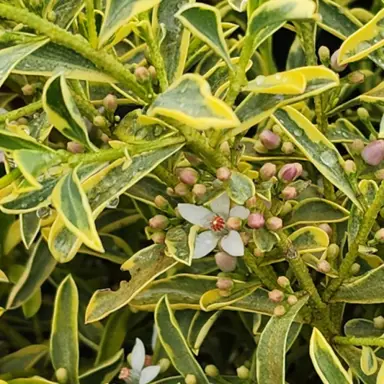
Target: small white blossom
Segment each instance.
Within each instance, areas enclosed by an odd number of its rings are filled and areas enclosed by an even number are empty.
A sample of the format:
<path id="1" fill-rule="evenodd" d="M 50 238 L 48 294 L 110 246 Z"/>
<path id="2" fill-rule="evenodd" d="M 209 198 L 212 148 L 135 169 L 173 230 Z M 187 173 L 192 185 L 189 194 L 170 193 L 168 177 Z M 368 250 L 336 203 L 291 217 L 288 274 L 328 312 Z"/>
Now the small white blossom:
<path id="1" fill-rule="evenodd" d="M 240 206 L 236 206 L 230 209 L 230 200 L 228 195 L 224 193 L 212 201 L 210 205 L 211 210 L 204 207 L 191 204 L 178 204 L 178 209 L 180 214 L 184 219 L 193 224 L 198 225 L 208 230 L 197 235 L 193 259 L 196 259 L 204 257 L 214 250 L 220 240 L 220 245 L 225 252 L 232 256 L 244 256 L 244 245 L 240 235 L 237 231 L 227 229 L 225 224 L 228 217 L 238 217 L 244 221 L 249 216 L 250 212 L 247 208 Z"/>
<path id="2" fill-rule="evenodd" d="M 147 384 L 156 378 L 160 371 L 160 366 L 150 366 L 144 367 L 145 361 L 145 348 L 143 343 L 140 339 L 136 338 L 135 346 L 132 351 L 131 364 L 132 368 L 129 379 L 132 384 Z"/>

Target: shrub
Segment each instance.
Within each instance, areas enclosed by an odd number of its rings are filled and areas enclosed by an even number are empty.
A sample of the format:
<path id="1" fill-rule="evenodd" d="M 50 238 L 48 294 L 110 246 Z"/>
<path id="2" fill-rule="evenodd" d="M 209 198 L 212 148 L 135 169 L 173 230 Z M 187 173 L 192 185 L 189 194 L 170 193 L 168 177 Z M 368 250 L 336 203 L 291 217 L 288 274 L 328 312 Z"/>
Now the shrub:
<path id="1" fill-rule="evenodd" d="M 384 12 L 380 0 L 370 7 L 352 9 L 348 0 L 227 0 L 202 3 L 185 0 L 0 0 L 0 126 L 0 145 L 3 166 L 0 181 L 0 346 L 0 382 L 10 384 L 165 383 L 331 383 L 384 384 L 383 329 L 384 182 L 383 61 Z"/>

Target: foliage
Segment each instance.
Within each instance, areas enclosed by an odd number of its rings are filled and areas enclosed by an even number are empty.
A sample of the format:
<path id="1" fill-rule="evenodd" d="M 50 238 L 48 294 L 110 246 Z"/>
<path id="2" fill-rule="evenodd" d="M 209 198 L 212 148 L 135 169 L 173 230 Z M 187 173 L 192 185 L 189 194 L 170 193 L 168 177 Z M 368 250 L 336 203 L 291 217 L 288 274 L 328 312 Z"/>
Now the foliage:
<path id="1" fill-rule="evenodd" d="M 167 0 L 0 0 L 0 383 L 17 384 L 159 383 L 218 384 L 349 383 L 380 384 L 384 383 L 384 313 L 384 247 L 384 104 L 382 74 L 384 67 L 384 2 L 375 0 L 361 9 L 348 0 L 225 0 L 219 1 Z"/>

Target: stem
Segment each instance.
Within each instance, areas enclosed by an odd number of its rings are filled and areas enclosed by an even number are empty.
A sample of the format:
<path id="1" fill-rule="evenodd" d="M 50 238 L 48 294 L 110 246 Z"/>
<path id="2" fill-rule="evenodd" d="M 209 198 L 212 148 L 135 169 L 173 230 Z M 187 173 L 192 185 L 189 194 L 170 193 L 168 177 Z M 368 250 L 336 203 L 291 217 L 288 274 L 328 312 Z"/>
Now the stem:
<path id="1" fill-rule="evenodd" d="M 30 115 L 37 111 L 38 110 L 42 109 L 43 105 L 42 106 L 42 101 L 38 101 L 27 105 L 23 107 L 12 111 L 5 114 L 0 115 L 0 122 L 2 122 L 16 120 L 19 118 Z"/>
<path id="2" fill-rule="evenodd" d="M 112 161 L 116 160 L 125 156 L 124 151 L 124 147 L 119 149 L 109 149 L 97 152 L 91 153 L 79 154 L 75 154 L 69 157 L 65 151 L 63 154 L 63 160 L 68 161 L 69 165 L 74 166 L 81 163 L 84 164 L 99 162 L 99 163 Z"/>
<path id="3" fill-rule="evenodd" d="M 97 48 L 98 43 L 98 39 L 95 20 L 94 9 L 94 0 L 86 0 L 87 21 L 88 31 L 88 35 L 91 46 L 95 49 Z"/>
<path id="4" fill-rule="evenodd" d="M 236 99 L 241 90 L 241 87 L 247 83 L 246 74 L 246 68 L 251 57 L 254 49 L 253 44 L 253 40 L 252 36 L 245 37 L 244 45 L 242 49 L 239 61 L 235 72 L 231 71 L 230 74 L 230 84 L 228 92 L 226 99 L 226 103 L 232 107 Z"/>
<path id="5" fill-rule="evenodd" d="M 371 346 L 384 347 L 384 338 L 364 337 L 358 337 L 352 336 L 350 337 L 336 336 L 332 339 L 336 344 L 345 345 L 366 346 Z"/>
<path id="6" fill-rule="evenodd" d="M 382 182 L 377 192 L 374 200 L 365 213 L 358 234 L 350 247 L 348 252 L 340 265 L 339 274 L 339 278 L 332 280 L 326 289 L 323 296 L 324 300 L 328 301 L 337 290 L 343 282 L 350 274 L 350 270 L 358 255 L 358 250 L 360 245 L 365 243 L 369 235 L 384 202 L 384 182 Z"/>
<path id="7" fill-rule="evenodd" d="M 17 168 L 16 168 L 11 171 L 11 172 L 4 176 L 0 178 L 0 189 L 2 189 L 6 187 L 16 180 L 17 178 L 21 176 L 21 171 Z"/>
<path id="8" fill-rule="evenodd" d="M 92 62 L 101 70 L 109 74 L 129 88 L 144 101 L 149 102 L 144 88 L 137 83 L 135 76 L 111 55 L 104 50 L 97 51 L 91 47 L 87 40 L 81 37 L 76 36 L 61 28 L 24 9 L 22 9 L 8 5 L 0 4 L 0 13 L 1 17 L 14 21 L 18 23 L 22 23 L 42 34 L 50 38 L 51 41 L 71 49 L 77 52 Z"/>

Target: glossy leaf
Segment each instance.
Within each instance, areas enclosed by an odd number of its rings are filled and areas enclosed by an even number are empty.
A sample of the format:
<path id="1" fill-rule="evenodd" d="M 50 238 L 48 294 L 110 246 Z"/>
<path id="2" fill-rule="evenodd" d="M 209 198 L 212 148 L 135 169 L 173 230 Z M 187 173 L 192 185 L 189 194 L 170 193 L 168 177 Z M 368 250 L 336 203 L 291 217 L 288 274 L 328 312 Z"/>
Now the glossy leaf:
<path id="1" fill-rule="evenodd" d="M 21 237 L 24 244 L 27 249 L 29 249 L 36 238 L 40 230 L 41 220 L 35 212 L 30 212 L 32 213 L 20 214 L 20 227 Z"/>
<path id="2" fill-rule="evenodd" d="M 171 84 L 176 80 L 182 76 L 185 65 L 188 52 L 188 48 L 190 39 L 190 34 L 188 30 L 182 26 L 182 25 L 175 15 L 182 5 L 189 4 L 190 0 L 168 0 L 166 1 L 162 1 L 154 11 L 153 19 L 156 21 L 157 26 L 165 26 L 165 35 L 161 42 L 160 49 L 162 57 L 163 57 L 169 84 Z"/>
<path id="3" fill-rule="evenodd" d="M 177 13 L 176 17 L 178 17 L 185 27 L 189 29 L 196 36 L 207 44 L 221 57 L 222 57 L 229 67 L 233 68 L 226 42 L 225 41 L 224 34 L 221 25 L 221 18 L 219 10 L 215 7 L 201 3 L 194 4 L 190 4 L 185 6 Z"/>
<path id="4" fill-rule="evenodd" d="M 190 374 L 195 376 L 198 383 L 205 384 L 209 384 L 208 380 L 199 364 L 193 356 L 181 331 L 169 303 L 167 296 L 163 296 L 156 307 L 155 314 L 155 322 L 159 338 L 169 358 L 174 366 L 184 377 Z"/>
<path id="5" fill-rule="evenodd" d="M 253 182 L 250 178 L 245 175 L 238 172 L 233 171 L 229 180 L 226 186 L 226 190 L 229 196 L 236 204 L 243 205 L 250 197 L 254 196 L 255 192 L 255 186 Z"/>
<path id="6" fill-rule="evenodd" d="M 274 114 L 274 119 L 304 154 L 316 167 L 320 173 L 347 195 L 356 206 L 360 208 L 361 206 L 356 196 L 356 194 L 344 170 L 344 160 L 331 142 L 304 116 L 296 110 L 290 107 L 277 110 Z"/>
<path id="7" fill-rule="evenodd" d="M 55 24 L 63 28 L 68 28 L 77 15 L 80 11 L 83 6 L 83 2 L 80 0 L 71 0 L 59 1 L 51 0 L 52 7 L 52 11 L 55 12 Z M 50 5 L 47 6 L 50 8 Z"/>
<path id="8" fill-rule="evenodd" d="M 268 323 L 261 335 L 256 353 L 257 363 L 257 379 L 264 384 L 272 384 L 285 383 L 285 359 L 287 338 L 289 330 L 296 316 L 300 310 L 306 303 L 308 300 L 308 296 L 303 296 L 296 304 L 289 308 L 288 312 L 283 317 L 273 316 Z"/>
<path id="9" fill-rule="evenodd" d="M 323 383 L 332 384 L 352 384 L 352 380 L 348 375 L 332 348 L 318 329 L 314 327 L 312 334 L 310 345 L 310 356 L 315 369 L 317 373 L 320 377 Z"/>
<path id="10" fill-rule="evenodd" d="M 153 116 L 158 115 L 174 119 L 179 122 L 200 130 L 211 128 L 220 129 L 235 127 L 239 122 L 236 116 L 230 107 L 225 103 L 212 95 L 208 84 L 201 76 L 193 74 L 185 74 L 177 81 L 165 92 L 158 96 L 151 106 L 148 111 L 148 116 Z"/>
<path id="11" fill-rule="evenodd" d="M 229 5 L 236 11 L 239 12 L 244 12 L 247 8 L 247 6 L 248 0 L 228 0 Z"/>
<path id="12" fill-rule="evenodd" d="M 40 289 L 41 286 L 50 275 L 56 266 L 56 262 L 49 251 L 47 244 L 41 239 L 35 246 L 29 258 L 26 266 L 22 275 L 10 292 L 7 303 L 7 309 L 13 309 L 17 308 L 30 299 L 35 292 Z"/>
<path id="13" fill-rule="evenodd" d="M 261 250 L 263 252 L 267 252 L 271 251 L 278 241 L 279 240 L 277 235 L 273 232 L 269 231 L 265 228 L 264 227 L 262 228 L 253 230 L 252 232 L 253 236 L 253 239 L 257 248 Z"/>
<path id="14" fill-rule="evenodd" d="M 284 223 L 285 227 L 289 227 L 300 224 L 313 224 L 324 223 L 341 222 L 348 220 L 349 212 L 343 207 L 327 200 L 319 198 L 308 198 L 310 199 L 305 199 L 294 206 L 292 212 L 286 219 Z"/>
<path id="15" fill-rule="evenodd" d="M 52 202 L 60 217 L 64 222 L 67 228 L 81 240 L 84 244 L 98 252 L 104 252 L 104 250 L 99 236 L 97 232 L 96 226 L 92 216 L 92 211 L 85 193 L 82 187 L 79 179 L 77 175 L 77 169 L 75 169 L 63 177 L 58 183 L 52 193 Z"/>
<path id="16" fill-rule="evenodd" d="M 64 75 L 59 74 L 47 80 L 43 92 L 43 103 L 44 109 L 47 114 L 49 121 L 66 137 L 82 144 L 89 149 L 95 149 L 88 136 L 87 128 L 72 96 L 69 88 L 66 82 Z"/>
<path id="17" fill-rule="evenodd" d="M 5 273 L 1 270 L 0 271 L 0 283 L 8 283 L 9 281 Z"/>
<path id="18" fill-rule="evenodd" d="M 14 379 L 10 380 L 7 382 L 1 383 L 1 381 L 0 380 L 0 384 L 44 384 L 57 384 L 56 382 L 50 381 L 41 377 L 37 376 L 32 376 L 34 377 L 24 378 Z"/>
<path id="19" fill-rule="evenodd" d="M 346 336 L 363 337 L 380 337 L 384 334 L 384 330 L 379 329 L 374 327 L 373 321 L 361 318 L 356 318 L 348 321 L 344 326 L 344 332 Z"/>
<path id="20" fill-rule="evenodd" d="M 86 322 L 88 323 L 100 320 L 115 311 L 126 305 L 140 293 L 149 284 L 158 276 L 162 273 L 173 267 L 177 262 L 163 255 L 163 246 L 159 245 L 153 245 L 142 250 L 137 253 L 126 262 L 122 267 L 123 270 L 129 270 L 133 277 L 128 284 L 126 281 L 120 282 L 120 287 L 117 291 L 105 290 L 96 291 L 93 295 L 88 305 L 86 313 Z"/>
<path id="21" fill-rule="evenodd" d="M 31 297 L 31 298 L 26 301 L 22 306 L 22 310 L 25 318 L 29 319 L 36 315 L 36 314 L 39 310 L 42 304 L 42 294 L 40 289 L 38 289 Z"/>
<path id="22" fill-rule="evenodd" d="M 116 31 L 135 16 L 142 12 L 149 10 L 160 2 L 160 0 L 107 0 L 104 21 L 101 28 L 99 38 L 99 48 L 107 43 L 108 41 Z"/>
<path id="23" fill-rule="evenodd" d="M 165 241 L 166 246 L 165 254 L 168 256 L 173 258 L 178 261 L 187 265 L 191 265 L 194 252 L 194 248 L 197 232 L 200 226 L 194 226 L 190 228 L 184 228 L 180 225 L 172 228 L 167 231 Z"/>
<path id="24" fill-rule="evenodd" d="M 377 13 L 374 18 L 346 39 L 340 47 L 339 56 L 339 63 L 342 65 L 359 60 L 367 56 L 372 52 L 384 46 L 384 42 L 382 38 L 383 27 L 384 11 L 382 10 Z"/>
<path id="25" fill-rule="evenodd" d="M 296 231 L 289 236 L 289 238 L 295 248 L 299 253 L 299 254 L 313 252 L 320 252 L 326 250 L 329 244 L 329 237 L 327 233 L 318 227 L 306 226 Z"/>
<path id="26" fill-rule="evenodd" d="M 7 152 L 11 152 L 24 149 L 40 151 L 53 151 L 49 148 L 39 143 L 35 140 L 27 135 L 26 134 L 22 136 L 12 132 L 0 129 L 0 149 Z"/>
<path id="27" fill-rule="evenodd" d="M 363 373 L 368 376 L 375 374 L 378 368 L 378 362 L 374 352 L 371 347 L 363 346 L 362 348 L 362 352 L 360 362 L 360 366 Z"/>
<path id="28" fill-rule="evenodd" d="M 384 275 L 384 265 L 381 265 L 380 267 L 373 269 L 366 273 L 355 278 L 353 278 L 343 283 L 332 298 L 331 301 L 336 302 L 359 303 L 366 304 L 380 303 L 384 302 L 384 298 L 380 293 L 380 289 Z"/>
<path id="29" fill-rule="evenodd" d="M 61 283 L 57 290 L 52 321 L 52 328 L 50 342 L 50 352 L 53 367 L 57 370 L 60 368 L 66 369 L 68 377 L 67 383 L 71 384 L 79 384 L 78 371 L 79 357 L 78 334 L 78 326 L 77 322 L 79 301 L 77 287 L 71 275 L 68 275 Z"/>

